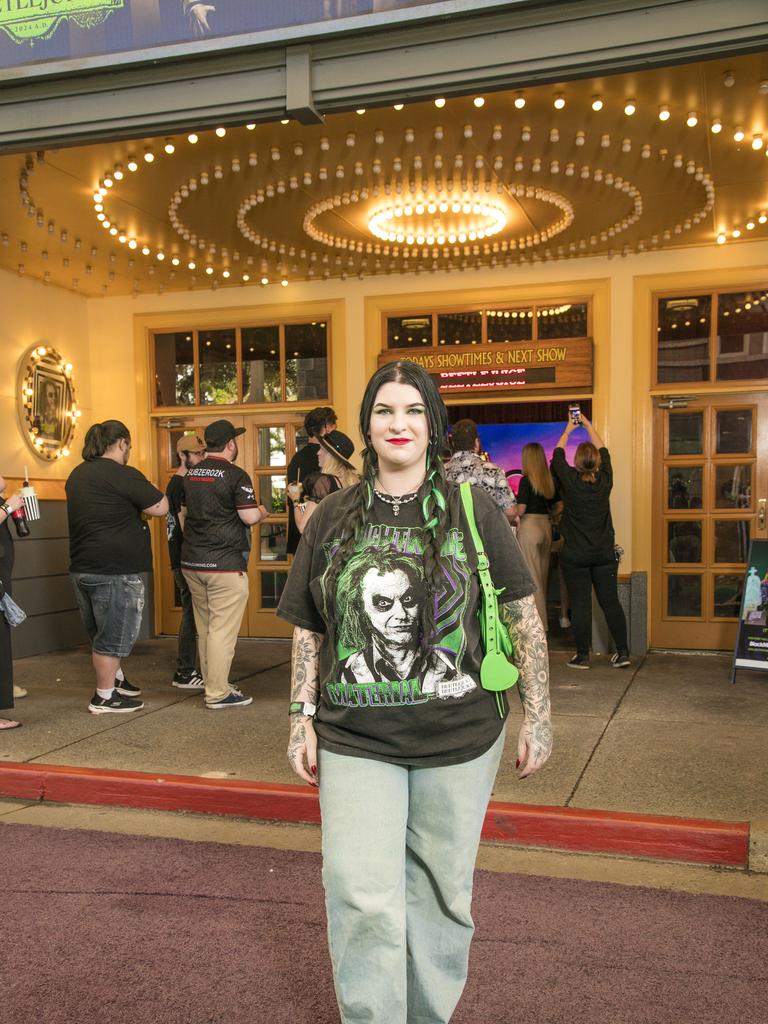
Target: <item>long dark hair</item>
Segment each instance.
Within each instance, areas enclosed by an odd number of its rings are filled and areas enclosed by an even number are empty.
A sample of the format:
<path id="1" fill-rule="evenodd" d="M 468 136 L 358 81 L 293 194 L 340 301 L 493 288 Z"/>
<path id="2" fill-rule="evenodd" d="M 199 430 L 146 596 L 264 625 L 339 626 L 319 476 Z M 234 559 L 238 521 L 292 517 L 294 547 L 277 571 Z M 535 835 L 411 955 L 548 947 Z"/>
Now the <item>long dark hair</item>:
<path id="1" fill-rule="evenodd" d="M 447 411 L 434 380 L 416 363 L 398 361 L 381 366 L 369 380 L 360 407 L 359 423 L 360 435 L 365 445 L 361 481 L 355 489 L 354 501 L 342 529 L 323 581 L 326 618 L 334 650 L 336 643 L 336 595 L 340 575 L 352 556 L 363 533 L 374 502 L 375 480 L 378 468 L 378 457 L 370 442 L 370 421 L 378 392 L 386 383 L 395 382 L 410 385 L 418 391 L 424 403 L 429 429 L 429 440 L 425 462 L 426 477 L 419 490 L 419 500 L 424 524 L 426 541 L 423 556 L 424 576 L 432 598 L 422 601 L 420 611 L 420 641 L 421 665 L 425 665 L 435 631 L 435 609 L 445 583 L 440 556 L 447 530 L 447 483 L 440 455 L 445 449 L 448 427 Z"/>
<path id="2" fill-rule="evenodd" d="M 130 442 L 130 433 L 125 424 L 116 420 L 108 420 L 101 423 L 93 424 L 86 433 L 82 453 L 83 461 L 92 461 L 103 456 L 108 449 L 119 440 L 123 439 Z"/>

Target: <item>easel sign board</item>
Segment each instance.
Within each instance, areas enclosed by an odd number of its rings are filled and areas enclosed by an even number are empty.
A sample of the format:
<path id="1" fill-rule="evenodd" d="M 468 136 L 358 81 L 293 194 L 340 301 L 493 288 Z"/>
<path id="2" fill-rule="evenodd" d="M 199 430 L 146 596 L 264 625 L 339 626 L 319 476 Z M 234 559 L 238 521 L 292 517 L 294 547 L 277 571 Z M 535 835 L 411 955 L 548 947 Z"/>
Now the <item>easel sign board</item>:
<path id="1" fill-rule="evenodd" d="M 735 681 L 736 669 L 741 668 L 768 671 L 768 540 L 759 539 L 751 542 L 745 577 L 734 655 L 731 682 Z"/>

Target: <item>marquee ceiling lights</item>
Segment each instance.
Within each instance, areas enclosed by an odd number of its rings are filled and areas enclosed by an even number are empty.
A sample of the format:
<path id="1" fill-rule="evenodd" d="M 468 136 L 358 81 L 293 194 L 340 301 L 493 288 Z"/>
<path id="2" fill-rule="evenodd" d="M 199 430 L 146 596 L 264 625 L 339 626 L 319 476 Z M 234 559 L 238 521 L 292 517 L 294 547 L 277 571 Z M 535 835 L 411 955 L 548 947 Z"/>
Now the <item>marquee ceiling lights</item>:
<path id="1" fill-rule="evenodd" d="M 17 172 L 21 209 L 0 198 L 0 265 L 93 295 L 246 283 L 492 267 L 599 254 L 618 256 L 678 244 L 722 244 L 767 237 L 765 204 L 768 200 L 767 122 L 761 85 L 768 80 L 768 56 L 754 55 L 730 61 L 734 84 L 726 87 L 722 62 L 545 86 L 481 96 L 452 97 L 331 116 L 320 126 L 246 124 L 153 139 L 40 154 L 3 159 Z"/>

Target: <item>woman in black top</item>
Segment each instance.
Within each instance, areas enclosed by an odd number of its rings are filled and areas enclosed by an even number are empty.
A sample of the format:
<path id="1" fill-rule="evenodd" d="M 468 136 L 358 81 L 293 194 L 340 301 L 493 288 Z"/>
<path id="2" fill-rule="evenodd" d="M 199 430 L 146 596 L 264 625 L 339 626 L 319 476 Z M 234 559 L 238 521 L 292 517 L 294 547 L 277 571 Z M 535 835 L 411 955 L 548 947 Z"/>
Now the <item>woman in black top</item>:
<path id="1" fill-rule="evenodd" d="M 520 519 L 517 535 L 518 542 L 536 583 L 536 606 L 546 631 L 548 625 L 546 599 L 552 538 L 550 515 L 557 513 L 563 508 L 558 488 L 547 464 L 543 447 L 537 442 L 524 445 L 522 452 L 523 476 L 518 487 L 517 508 Z"/>
<path id="2" fill-rule="evenodd" d="M 458 487 L 447 482 L 441 457 L 447 433 L 447 412 L 433 379 L 414 362 L 384 364 L 373 376 L 362 399 L 359 421 L 365 448 L 361 483 L 326 496 L 308 522 L 277 611 L 294 626 L 289 760 L 298 777 L 319 789 L 322 820 L 323 874 L 334 980 L 343 1023 L 400 1024 L 449 1021 L 464 986 L 473 925 L 470 910 L 473 871 L 483 820 L 504 741 L 504 718 L 492 692 L 482 686 L 477 558 Z M 513 639 L 524 715 L 516 742 L 520 777 L 528 777 L 549 758 L 551 740 L 546 640 L 533 602 L 534 587 L 504 515 L 482 488 L 472 488 L 474 515 L 499 595 L 501 620 Z"/>
<path id="3" fill-rule="evenodd" d="M 11 594 L 11 582 L 14 560 L 14 546 L 9 527 L 9 520 L 12 512 L 21 507 L 24 502 L 20 494 L 16 494 L 0 503 L 0 599 L 6 593 Z M 11 644 L 11 628 L 0 609 L 0 709 L 12 709 L 14 705 L 13 682 L 13 668 Z M 18 728 L 20 723 L 0 716 L 0 730 Z M 0 495 L 5 491 L 5 481 L 0 475 Z"/>
<path id="4" fill-rule="evenodd" d="M 320 472 L 310 474 L 305 481 L 305 495 L 304 500 L 296 504 L 294 512 L 297 528 L 302 535 L 309 520 L 320 502 L 329 495 L 341 489 L 357 484 L 360 478 L 350 459 L 354 451 L 354 444 L 350 438 L 341 431 L 334 430 L 318 437 L 319 444 L 318 457 Z"/>
<path id="5" fill-rule="evenodd" d="M 591 439 L 579 445 L 574 458 L 574 467 L 570 467 L 566 461 L 564 448 L 570 435 L 577 425 L 569 419 L 554 451 L 551 467 L 560 488 L 565 505 L 561 526 L 564 542 L 561 558 L 562 569 L 571 599 L 572 619 L 577 651 L 568 663 L 569 667 L 587 670 L 590 666 L 592 587 L 603 611 L 616 648 L 610 662 L 614 667 L 623 668 L 629 665 L 626 619 L 618 598 L 617 585 L 618 564 L 614 553 L 615 537 L 610 508 L 610 495 L 613 484 L 613 472 L 609 453 L 593 426 L 582 412 L 581 421 Z"/>

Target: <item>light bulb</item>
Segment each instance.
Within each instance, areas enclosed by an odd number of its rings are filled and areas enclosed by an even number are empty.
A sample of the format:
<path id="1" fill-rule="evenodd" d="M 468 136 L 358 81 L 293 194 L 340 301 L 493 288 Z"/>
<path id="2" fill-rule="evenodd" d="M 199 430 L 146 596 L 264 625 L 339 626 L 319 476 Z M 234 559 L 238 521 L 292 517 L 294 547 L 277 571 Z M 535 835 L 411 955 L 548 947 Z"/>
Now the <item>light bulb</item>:
<path id="1" fill-rule="evenodd" d="M 688 113 L 686 121 L 687 126 L 693 128 L 698 124 L 698 117 L 696 112 L 692 111 Z"/>
<path id="2" fill-rule="evenodd" d="M 713 134 L 719 134 L 722 130 L 722 124 L 720 120 L 716 118 L 711 123 L 710 129 Z"/>
<path id="3" fill-rule="evenodd" d="M 473 99 L 473 104 L 476 108 L 480 108 L 484 106 L 485 100 L 483 96 L 478 96 Z"/>
<path id="4" fill-rule="evenodd" d="M 603 99 L 599 96 L 594 96 L 591 104 L 593 111 L 598 112 L 603 108 Z"/>
<path id="5" fill-rule="evenodd" d="M 739 143 L 743 141 L 745 134 L 743 130 L 739 126 L 734 132 L 733 138 L 735 142 Z"/>
<path id="6" fill-rule="evenodd" d="M 249 123 L 245 126 L 247 130 L 251 131 L 255 130 L 257 124 L 253 123 Z"/>
<path id="7" fill-rule="evenodd" d="M 261 282 L 259 282 L 263 285 L 267 285 L 269 283 L 269 279 L 266 276 L 261 278 Z"/>
<path id="8" fill-rule="evenodd" d="M 135 172 L 138 168 L 138 162 L 134 158 L 130 158 L 127 163 L 127 167 L 130 172 Z"/>
<path id="9" fill-rule="evenodd" d="M 393 110 L 400 111 L 404 108 L 404 104 L 400 103 L 393 106 Z"/>
<path id="10" fill-rule="evenodd" d="M 553 101 L 553 105 L 555 109 L 560 110 L 565 107 L 565 97 L 561 94 L 557 94 Z"/>
<path id="11" fill-rule="evenodd" d="M 283 287 L 287 287 L 289 282 L 288 281 L 288 280 L 284 278 L 284 279 L 281 280 L 281 284 Z"/>
<path id="12" fill-rule="evenodd" d="M 759 150 L 763 147 L 764 143 L 763 136 L 760 134 L 753 135 L 751 146 L 753 150 Z"/>
<path id="13" fill-rule="evenodd" d="M 719 235 L 718 233 L 717 240 L 716 238 L 718 244 L 725 244 L 726 240 L 726 236 L 724 233 L 720 233 Z"/>
<path id="14" fill-rule="evenodd" d="M 144 153 L 144 160 L 148 163 L 154 162 L 154 154 L 151 149 L 147 148 Z"/>
<path id="15" fill-rule="evenodd" d="M 630 99 L 625 102 L 624 111 L 625 115 L 630 116 L 634 115 L 636 111 L 636 104 L 634 99 Z"/>
<path id="16" fill-rule="evenodd" d="M 446 102 L 445 98 L 439 97 L 434 100 L 434 104 L 438 109 L 442 109 L 445 106 Z"/>
<path id="17" fill-rule="evenodd" d="M 188 269 L 191 270 L 195 270 L 196 268 L 196 263 L 193 261 L 189 261 L 188 264 Z"/>
<path id="18" fill-rule="evenodd" d="M 194 145 L 198 142 L 199 138 L 196 133 L 190 133 L 187 138 L 189 143 Z"/>
<path id="19" fill-rule="evenodd" d="M 523 109 L 526 104 L 526 100 L 524 95 L 522 92 L 518 92 L 515 96 L 514 105 L 516 109 Z"/>
<path id="20" fill-rule="evenodd" d="M 668 106 L 663 105 L 659 107 L 658 118 L 661 122 L 666 122 L 670 117 L 670 112 Z"/>
<path id="21" fill-rule="evenodd" d="M 117 165 L 114 170 L 113 175 L 115 180 L 122 180 L 124 177 L 124 173 L 121 166 Z"/>
<path id="22" fill-rule="evenodd" d="M 165 143 L 164 148 L 165 152 L 169 155 L 173 154 L 175 151 L 175 146 L 171 139 L 167 139 Z"/>
<path id="23" fill-rule="evenodd" d="M 215 133 L 219 138 L 223 138 L 226 134 L 226 129 L 223 127 L 217 127 L 215 131 Z"/>

